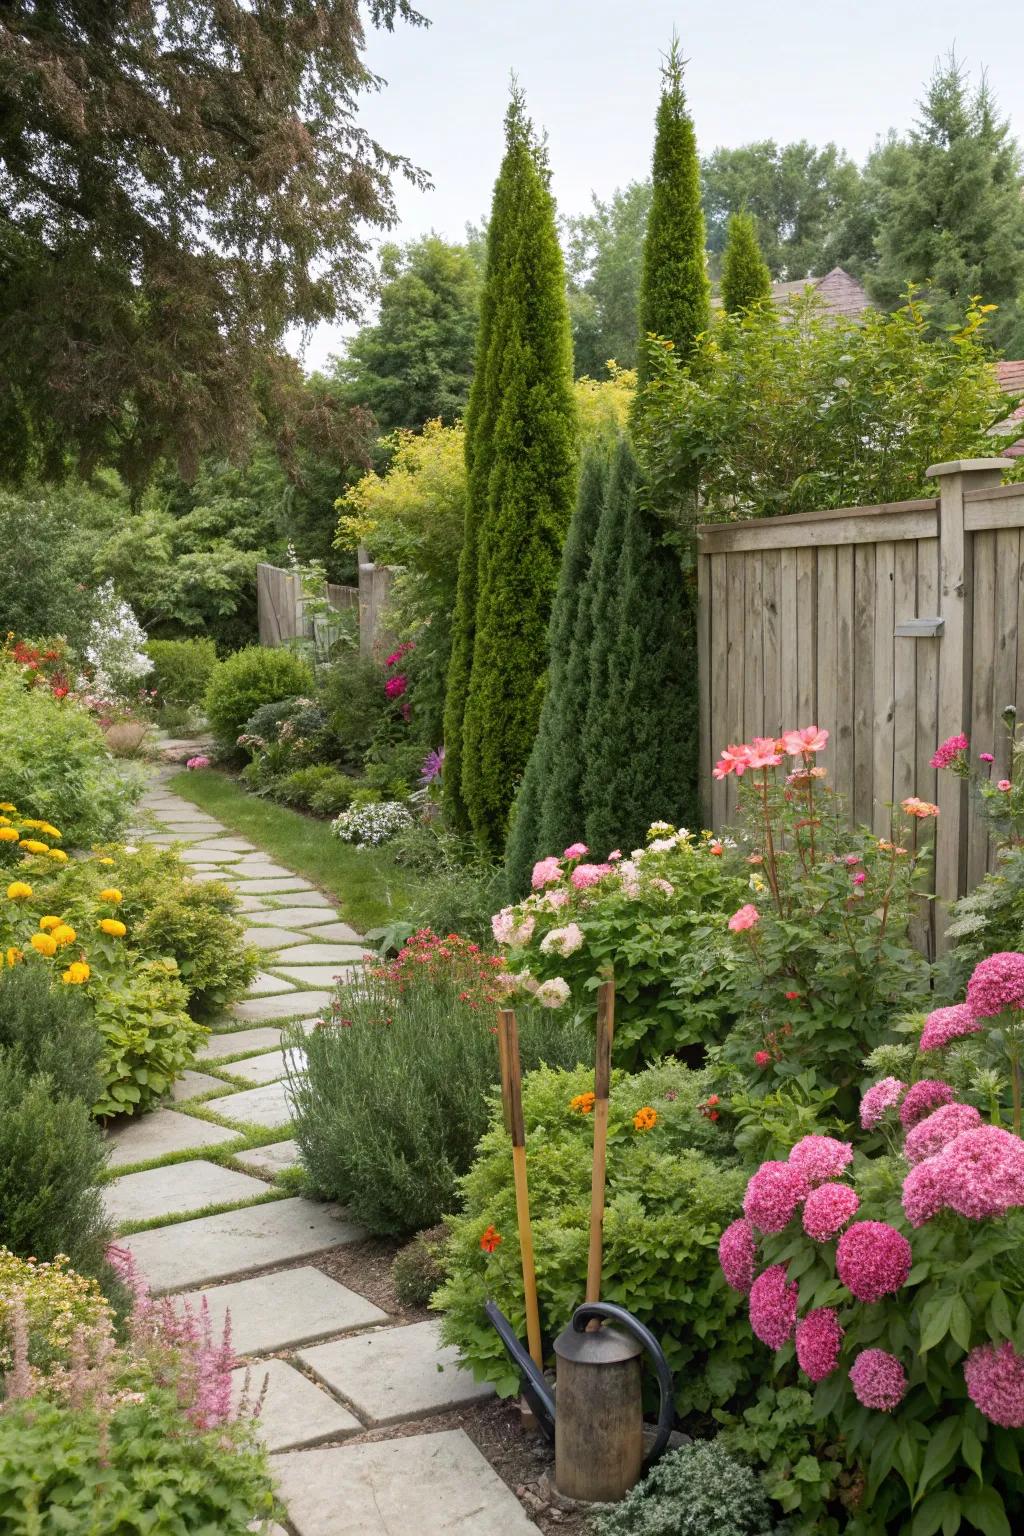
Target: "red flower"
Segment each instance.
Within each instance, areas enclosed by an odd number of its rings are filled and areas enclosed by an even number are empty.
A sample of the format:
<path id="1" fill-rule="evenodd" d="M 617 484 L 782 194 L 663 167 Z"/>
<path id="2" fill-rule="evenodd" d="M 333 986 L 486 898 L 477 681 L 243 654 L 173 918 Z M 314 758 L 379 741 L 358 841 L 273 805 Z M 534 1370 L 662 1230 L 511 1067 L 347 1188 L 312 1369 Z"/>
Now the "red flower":
<path id="1" fill-rule="evenodd" d="M 798 991 L 786 991 L 785 995 L 786 1001 L 795 1001 L 799 999 L 801 995 Z"/>
<path id="2" fill-rule="evenodd" d="M 761 1068 L 768 1067 L 772 1061 L 772 1056 L 770 1052 L 762 1050 L 756 1052 L 754 1056 L 754 1060 L 757 1066 Z"/>
<path id="3" fill-rule="evenodd" d="M 493 1225 L 489 1225 L 483 1234 L 480 1239 L 480 1248 L 485 1252 L 492 1255 L 503 1239 L 496 1231 Z"/>

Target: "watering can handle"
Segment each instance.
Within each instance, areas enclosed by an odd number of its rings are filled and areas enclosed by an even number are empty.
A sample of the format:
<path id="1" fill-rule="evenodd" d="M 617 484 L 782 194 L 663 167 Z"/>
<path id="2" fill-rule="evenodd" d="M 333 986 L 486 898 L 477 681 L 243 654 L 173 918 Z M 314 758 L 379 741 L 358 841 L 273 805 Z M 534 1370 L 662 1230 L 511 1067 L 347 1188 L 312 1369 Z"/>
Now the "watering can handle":
<path id="1" fill-rule="evenodd" d="M 597 1301 L 581 1304 L 573 1314 L 572 1325 L 575 1331 L 584 1333 L 591 1320 L 606 1320 L 614 1323 L 630 1334 L 640 1343 L 654 1367 L 659 1387 L 659 1408 L 656 1434 L 653 1446 L 642 1466 L 645 1472 L 662 1456 L 668 1444 L 674 1421 L 674 1395 L 671 1371 L 660 1345 L 648 1329 L 626 1309 L 615 1304 Z"/>

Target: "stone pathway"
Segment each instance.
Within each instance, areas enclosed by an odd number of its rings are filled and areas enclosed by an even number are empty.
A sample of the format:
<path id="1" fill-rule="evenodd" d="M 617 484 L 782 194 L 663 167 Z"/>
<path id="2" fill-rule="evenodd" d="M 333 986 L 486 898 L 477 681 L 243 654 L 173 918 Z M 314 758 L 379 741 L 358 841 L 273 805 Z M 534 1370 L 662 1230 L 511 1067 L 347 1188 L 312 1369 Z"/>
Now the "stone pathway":
<path id="1" fill-rule="evenodd" d="M 273 1527 L 274 1536 L 402 1536 L 414 1524 L 418 1536 L 536 1536 L 537 1527 L 467 1435 L 460 1429 L 409 1431 L 403 1427 L 490 1396 L 440 1343 L 438 1322 L 403 1323 L 315 1267 L 316 1256 L 365 1236 L 341 1209 L 290 1194 L 288 1173 L 298 1165 L 286 1071 L 302 1072 L 304 1054 L 294 1046 L 287 1063 L 282 1031 L 287 1024 L 309 1033 L 331 996 L 334 979 L 361 963 L 361 940 L 320 891 L 165 787 L 172 767 L 160 767 L 143 802 L 147 823 L 132 834 L 133 840 L 180 846 L 196 880 L 223 879 L 238 893 L 262 967 L 246 997 L 229 1008 L 199 1052 L 197 1065 L 176 1084 L 167 1106 L 111 1129 L 106 1208 L 153 1290 L 208 1304 L 216 1330 L 230 1312 L 239 1391 L 268 1382 L 261 1421 L 287 1514 L 287 1527 Z M 345 1443 L 381 1425 L 395 1430 L 392 1438 Z"/>

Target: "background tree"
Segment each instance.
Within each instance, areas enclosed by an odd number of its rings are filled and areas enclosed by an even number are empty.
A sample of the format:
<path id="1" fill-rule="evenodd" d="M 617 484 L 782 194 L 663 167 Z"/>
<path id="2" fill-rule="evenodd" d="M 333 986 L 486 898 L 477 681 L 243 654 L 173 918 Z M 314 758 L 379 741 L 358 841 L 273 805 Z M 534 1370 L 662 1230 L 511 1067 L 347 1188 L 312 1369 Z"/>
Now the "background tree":
<path id="1" fill-rule="evenodd" d="M 682 82 L 684 62 L 675 36 L 662 72 L 663 84 L 657 113 L 652 172 L 652 196 L 643 247 L 639 307 L 641 341 L 651 333 L 670 339 L 684 360 L 692 353 L 696 336 L 706 330 L 710 319 L 710 287 L 706 270 L 704 215 L 701 208 L 699 165 L 694 127 L 687 112 Z M 646 367 L 646 349 L 641 345 L 638 371 L 642 385 Z"/>
<path id="2" fill-rule="evenodd" d="M 145 0 L 129 5 L 72 0 L 59 6 L 5 5 L 0 18 L 0 457 L 9 476 L 33 464 L 60 471 L 71 454 L 86 467 L 110 463 L 138 484 L 164 453 L 192 468 L 206 448 L 242 442 L 255 416 L 254 385 L 272 389 L 285 328 L 353 316 L 366 275 L 366 226 L 384 225 L 394 216 L 390 177 L 396 172 L 421 180 L 408 162 L 381 149 L 357 123 L 357 96 L 378 84 L 360 59 L 363 35 L 358 9 L 346 0 L 273 0 L 255 7 L 240 0 Z M 369 9 L 375 22 L 421 21 L 406 0 L 374 0 Z"/>
<path id="3" fill-rule="evenodd" d="M 638 350 L 638 300 L 643 242 L 651 200 L 651 181 L 643 179 L 616 190 L 605 203 L 594 194 L 590 212 L 563 220 L 575 370 L 578 376 L 600 377 L 610 359 L 628 370 L 636 366 Z"/>
<path id="4" fill-rule="evenodd" d="M 721 292 L 722 306 L 727 313 L 738 313 L 771 296 L 771 278 L 758 244 L 756 226 L 752 215 L 745 211 L 731 215 L 728 225 L 727 241 L 722 264 Z"/>
<path id="5" fill-rule="evenodd" d="M 449 426 L 463 413 L 469 392 L 479 308 L 480 272 L 476 261 L 465 248 L 432 235 L 404 246 L 386 245 L 381 248 L 378 286 L 379 312 L 375 322 L 365 326 L 348 342 L 344 355 L 335 360 L 332 375 L 342 386 L 342 398 L 371 410 L 383 434 L 399 429 L 419 429 L 428 420 L 439 419 Z"/>
<path id="6" fill-rule="evenodd" d="M 936 327 L 954 323 L 973 295 L 1000 306 L 991 326 L 992 342 L 1019 357 L 1024 351 L 1024 314 L 1017 305 L 1024 288 L 1024 193 L 1021 152 L 984 79 L 972 94 L 964 67 L 953 54 L 933 72 L 916 127 L 906 140 L 890 139 L 876 150 L 867 167 L 866 180 L 876 226 L 877 263 L 866 275 L 870 296 L 889 309 L 898 305 L 909 281 L 924 285 Z"/>
<path id="7" fill-rule="evenodd" d="M 495 853 L 503 850 L 509 809 L 536 735 L 547 656 L 547 630 L 557 581 L 561 550 L 576 491 L 577 421 L 572 391 L 571 350 L 564 272 L 546 163 L 515 89 L 506 119 L 506 150 L 490 220 L 480 346 L 466 426 L 469 502 L 448 698 L 463 685 L 467 635 L 457 631 L 469 614 L 465 600 L 475 587 L 469 671 L 456 787 L 449 754 L 445 774 L 447 786 L 460 797 L 480 846 Z M 446 711 L 446 747 L 449 723 L 457 727 L 457 705 Z"/>

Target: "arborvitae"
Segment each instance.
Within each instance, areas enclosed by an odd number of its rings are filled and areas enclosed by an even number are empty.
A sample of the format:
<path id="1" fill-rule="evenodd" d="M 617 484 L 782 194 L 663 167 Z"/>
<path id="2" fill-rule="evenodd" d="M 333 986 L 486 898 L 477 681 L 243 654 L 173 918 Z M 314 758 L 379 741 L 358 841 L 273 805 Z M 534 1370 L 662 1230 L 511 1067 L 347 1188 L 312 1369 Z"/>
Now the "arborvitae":
<path id="1" fill-rule="evenodd" d="M 589 447 L 583 458 L 577 502 L 564 548 L 558 586 L 549 632 L 549 664 L 548 683 L 537 735 L 515 804 L 506 853 L 506 867 L 512 896 L 519 897 L 528 890 L 531 870 L 537 859 L 561 849 L 582 834 L 583 814 L 580 792 L 583 766 L 579 744 L 589 694 L 590 609 L 588 573 L 608 482 L 609 456 L 607 441 L 599 440 Z"/>
<path id="2" fill-rule="evenodd" d="M 504 847 L 509 810 L 536 736 L 548 659 L 547 636 L 564 539 L 576 493 L 577 431 L 565 279 L 546 164 L 524 115 L 521 95 L 514 93 L 507 119 L 507 147 L 494 205 L 488 257 L 485 375 L 469 428 L 470 506 L 467 535 L 476 539 L 475 602 L 460 754 L 446 760 L 446 774 L 482 848 L 499 853 Z M 464 687 L 468 636 L 463 631 L 449 681 L 449 694 Z M 470 556 L 456 620 L 463 630 L 470 610 Z M 453 728 L 460 702 L 453 700 L 450 711 Z"/>
<path id="3" fill-rule="evenodd" d="M 727 228 L 727 235 L 722 267 L 721 294 L 723 308 L 728 314 L 739 313 L 771 296 L 771 276 L 760 250 L 755 221 L 752 215 L 744 211 L 731 215 Z"/>
<path id="4" fill-rule="evenodd" d="M 682 83 L 683 65 L 678 39 L 674 37 L 663 72 L 663 85 L 657 114 L 652 176 L 653 193 L 644 246 L 640 296 L 640 347 L 639 376 L 642 384 L 646 374 L 645 339 L 651 333 L 672 340 L 678 356 L 685 361 L 692 352 L 695 338 L 707 329 L 710 316 L 710 287 L 706 270 L 704 217 L 701 204 L 699 159 L 693 124 L 687 112 Z"/>

